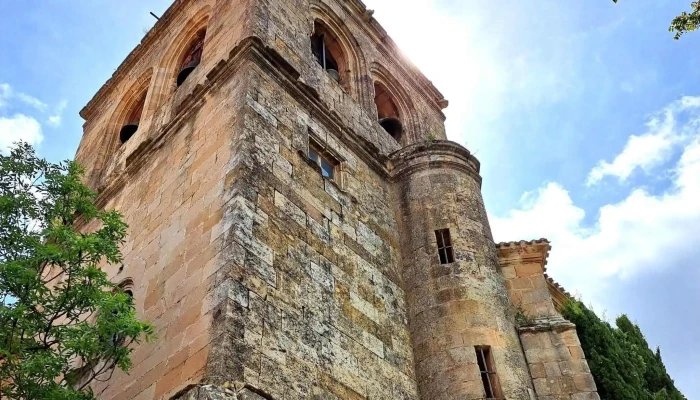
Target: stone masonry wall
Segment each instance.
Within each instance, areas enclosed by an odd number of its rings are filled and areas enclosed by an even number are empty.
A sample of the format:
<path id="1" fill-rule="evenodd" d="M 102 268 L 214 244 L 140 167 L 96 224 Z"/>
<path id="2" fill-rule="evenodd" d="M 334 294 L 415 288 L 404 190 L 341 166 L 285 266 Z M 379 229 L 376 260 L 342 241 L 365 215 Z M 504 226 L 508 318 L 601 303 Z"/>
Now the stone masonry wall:
<path id="1" fill-rule="evenodd" d="M 168 398 L 189 384 L 200 382 L 205 374 L 209 352 L 216 337 L 211 333 L 214 283 L 222 244 L 221 221 L 225 207 L 224 181 L 237 131 L 237 113 L 245 86 L 241 75 L 228 80 L 225 86 L 211 92 L 209 100 L 192 109 L 187 119 L 167 133 L 158 150 L 145 154 L 134 162 L 140 167 L 125 171 L 105 207 L 120 210 L 129 226 L 127 241 L 123 249 L 123 265 L 103 265 L 112 281 L 118 283 L 128 278 L 134 281 L 133 290 L 137 315 L 155 325 L 157 340 L 137 346 L 132 356 L 133 368 L 128 375 L 116 371 L 110 381 L 94 386 L 101 399 L 151 399 Z"/>
<path id="2" fill-rule="evenodd" d="M 399 286 L 398 245 L 394 216 L 388 202 L 388 183 L 340 140 L 346 129 L 357 129 L 373 143 L 374 159 L 399 147 L 373 120 L 348 113 L 341 120 L 349 126 L 328 124 L 340 114 L 320 119 L 286 93 L 280 82 L 257 71 L 244 61 L 231 61 L 249 18 L 262 10 L 231 2 L 177 1 L 165 15 L 156 36 L 146 38 L 136 60 L 128 61 L 82 112 L 87 124 L 76 159 L 87 167 L 89 185 L 100 189 L 103 206 L 121 211 L 130 227 L 122 266 L 103 266 L 115 283 L 132 279 L 137 313 L 156 327 L 157 341 L 136 347 L 130 375 L 116 372 L 110 381 L 94 385 L 100 399 L 170 398 L 191 384 L 237 382 L 260 388 L 274 398 L 412 398 L 417 398 L 403 293 Z M 178 46 L 186 46 L 188 32 L 207 26 L 207 36 L 202 63 L 181 87 L 175 89 L 172 80 L 177 71 L 172 63 Z M 341 185 L 323 179 L 306 157 L 309 134 L 343 161 Z M 121 147 L 116 138 L 129 101 L 144 89 L 148 94 L 138 133 Z M 222 79 L 215 71 L 236 64 Z"/>
<path id="3" fill-rule="evenodd" d="M 520 309 L 527 317 L 532 319 L 557 315 L 544 274 L 544 265 L 550 246 L 546 239 L 532 242 L 514 245 L 499 245 L 499 256 L 501 269 L 506 280 L 505 284 L 511 301 L 515 307 Z"/>
<path id="4" fill-rule="evenodd" d="M 523 346 L 525 350 L 536 393 L 540 400 L 599 400 L 597 389 L 578 339 L 575 326 L 569 322 L 562 319 L 558 320 L 541 320 L 520 329 Z"/>
<path id="5" fill-rule="evenodd" d="M 498 245 L 499 262 L 506 280 L 509 296 L 513 304 L 522 314 L 519 329 L 522 345 L 525 352 L 536 393 L 540 400 L 599 400 L 597 390 L 578 338 L 575 325 L 563 319 L 555 309 L 544 273 L 547 255 L 550 248 L 549 242 L 543 239 L 529 242 L 503 243 Z"/>
<path id="6" fill-rule="evenodd" d="M 504 284 L 481 195 L 478 161 L 464 148 L 452 142 L 438 141 L 408 147 L 391 156 L 395 167 L 397 206 L 402 219 L 400 225 L 402 261 L 410 330 L 413 339 L 417 381 L 422 400 L 465 399 L 485 398 L 485 394 L 474 346 L 490 346 L 503 395 L 509 399 L 529 399 L 530 380 Z M 435 230 L 450 229 L 456 262 L 441 265 L 436 242 Z"/>
<path id="7" fill-rule="evenodd" d="M 134 53 L 137 58 L 126 62 L 81 114 L 86 118 L 85 131 L 75 159 L 87 169 L 88 183 L 94 188 L 100 188 L 99 205 L 120 211 L 130 228 L 123 251 L 124 265 L 103 265 L 113 282 L 132 281 L 137 315 L 155 325 L 157 338 L 154 342 L 136 346 L 132 357 L 133 367 L 128 376 L 117 371 L 108 382 L 96 384 L 94 388 L 100 399 L 150 399 L 169 398 L 179 390 L 203 380 L 212 343 L 217 339 L 212 327 L 216 275 L 222 243 L 220 222 L 225 208 L 224 183 L 237 134 L 238 112 L 246 95 L 243 76 L 231 76 L 210 88 L 207 76 L 218 63 L 217 56 L 227 56 L 245 29 L 246 9 L 242 2 L 180 1 L 175 3 Z M 168 62 L 175 59 L 174 54 L 187 45 L 188 34 L 202 26 L 208 26 L 203 62 L 180 88 L 175 89 L 176 66 Z M 139 130 L 129 142 L 118 148 L 119 114 L 139 83 L 149 92 Z"/>
<path id="8" fill-rule="evenodd" d="M 398 283 L 398 242 L 395 235 L 396 225 L 390 205 L 388 184 L 343 143 L 340 128 L 321 122 L 306 105 L 300 104 L 272 75 L 247 62 L 244 73 L 249 89 L 239 115 L 243 118 L 242 134 L 231 163 L 236 163 L 226 182 L 226 198 L 230 198 L 224 216 L 223 232 L 224 248 L 216 284 L 219 291 L 213 324 L 221 340 L 216 342 L 209 364 L 207 381 L 217 384 L 232 382 L 253 387 L 271 399 L 417 399 L 409 333 L 407 329 L 404 294 Z M 341 160 L 342 184 L 322 177 L 320 171 L 307 157 L 309 135 Z"/>

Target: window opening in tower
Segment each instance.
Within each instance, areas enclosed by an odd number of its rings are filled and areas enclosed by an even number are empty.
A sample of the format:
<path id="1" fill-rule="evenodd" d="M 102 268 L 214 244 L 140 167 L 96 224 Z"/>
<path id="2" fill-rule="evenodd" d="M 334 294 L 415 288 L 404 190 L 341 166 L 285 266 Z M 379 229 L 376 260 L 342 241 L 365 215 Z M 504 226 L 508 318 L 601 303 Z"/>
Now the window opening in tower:
<path id="1" fill-rule="evenodd" d="M 200 63 L 203 52 L 204 41 L 205 37 L 205 31 L 201 31 L 195 40 L 190 46 L 181 64 L 181 69 L 177 77 L 177 85 L 178 87 L 182 85 L 188 77 Z"/>
<path id="2" fill-rule="evenodd" d="M 311 39 L 312 50 L 319 64 L 336 82 L 340 82 L 340 77 L 338 64 L 331 53 L 326 42 L 326 34 L 314 34 Z"/>

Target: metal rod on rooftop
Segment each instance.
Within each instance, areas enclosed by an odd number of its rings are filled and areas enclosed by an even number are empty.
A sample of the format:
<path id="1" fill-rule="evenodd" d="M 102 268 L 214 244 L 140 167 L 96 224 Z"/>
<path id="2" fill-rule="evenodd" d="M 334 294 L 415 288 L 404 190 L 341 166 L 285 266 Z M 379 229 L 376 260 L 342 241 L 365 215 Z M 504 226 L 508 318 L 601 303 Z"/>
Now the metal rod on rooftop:
<path id="1" fill-rule="evenodd" d="M 152 12 L 150 12 L 150 16 L 151 15 L 157 20 L 161 19 L 160 18 Z"/>

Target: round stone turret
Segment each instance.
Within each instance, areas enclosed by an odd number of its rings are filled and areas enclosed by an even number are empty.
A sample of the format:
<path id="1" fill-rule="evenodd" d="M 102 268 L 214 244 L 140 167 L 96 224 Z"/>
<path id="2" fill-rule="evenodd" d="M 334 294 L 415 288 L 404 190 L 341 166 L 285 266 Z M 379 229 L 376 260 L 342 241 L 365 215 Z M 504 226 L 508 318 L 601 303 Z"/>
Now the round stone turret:
<path id="1" fill-rule="evenodd" d="M 413 344 L 418 386 L 422 400 L 466 399 L 489 398 L 529 399 L 531 381 L 514 323 L 514 314 L 508 298 L 481 193 L 480 165 L 477 159 L 459 144 L 447 141 L 432 141 L 411 145 L 391 155 L 391 169 L 398 209 L 402 262 L 402 278 L 407 300 L 409 323 Z"/>

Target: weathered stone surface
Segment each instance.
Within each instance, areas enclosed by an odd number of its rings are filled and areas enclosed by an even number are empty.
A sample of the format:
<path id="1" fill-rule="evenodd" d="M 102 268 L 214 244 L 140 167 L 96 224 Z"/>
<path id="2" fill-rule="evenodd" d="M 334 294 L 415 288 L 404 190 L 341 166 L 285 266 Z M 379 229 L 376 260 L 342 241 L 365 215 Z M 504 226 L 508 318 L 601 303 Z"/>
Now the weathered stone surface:
<path id="1" fill-rule="evenodd" d="M 529 399 L 533 390 L 527 367 L 545 391 L 589 390 L 591 383 L 577 337 L 548 318 L 521 334 L 524 350 L 520 345 L 508 294 L 541 316 L 549 317 L 550 304 L 537 262 L 500 266 L 480 191 L 479 162 L 459 145 L 446 141 L 443 109 L 448 102 L 405 58 L 359 0 L 251 1 L 177 0 L 84 110 L 84 133 L 76 158 L 87 169 L 87 183 L 99 192 L 100 205 L 121 211 L 130 227 L 124 250 L 124 266 L 102 265 L 113 281 L 133 280 L 137 313 L 155 325 L 158 341 L 135 347 L 131 374 L 115 373 L 111 381 L 94 384 L 99 399 L 259 400 L 264 399 L 444 399 L 481 398 L 485 394 L 474 346 L 489 346 L 503 394 L 508 399 Z M 403 135 L 396 140 L 378 124 L 375 88 L 389 93 L 403 126 Z M 339 81 L 323 70 L 312 53 L 309 40 L 316 26 L 334 39 L 327 44 L 338 65 Z M 178 88 L 175 81 L 189 45 L 206 28 L 201 62 Z M 451 229 L 455 262 L 441 266 L 438 256 L 435 229 Z M 309 152 L 310 145 L 335 166 L 332 177 L 325 177 Z M 123 145 L 117 138 L 122 124 L 138 122 L 138 132 Z M 143 110 L 134 109 L 143 94 Z"/>
<path id="2" fill-rule="evenodd" d="M 172 400 L 235 400 L 244 399 L 246 398 L 237 396 L 234 391 L 221 387 L 210 385 L 197 385 L 188 389 L 183 393 L 175 396 Z"/>
<path id="3" fill-rule="evenodd" d="M 451 143 L 437 142 L 406 147 L 392 156 L 398 197 L 397 211 L 402 217 L 400 225 L 404 282 L 408 304 L 409 320 L 416 356 L 416 373 L 421 399 L 476 398 L 484 397 L 484 389 L 477 363 L 476 346 L 489 346 L 497 371 L 503 398 L 528 399 L 531 382 L 512 316 L 508 312 L 510 305 L 489 230 L 480 190 L 479 162 L 464 149 Z M 441 264 L 438 256 L 435 230 L 450 229 L 451 244 L 462 252 L 456 254 L 455 263 Z"/>

